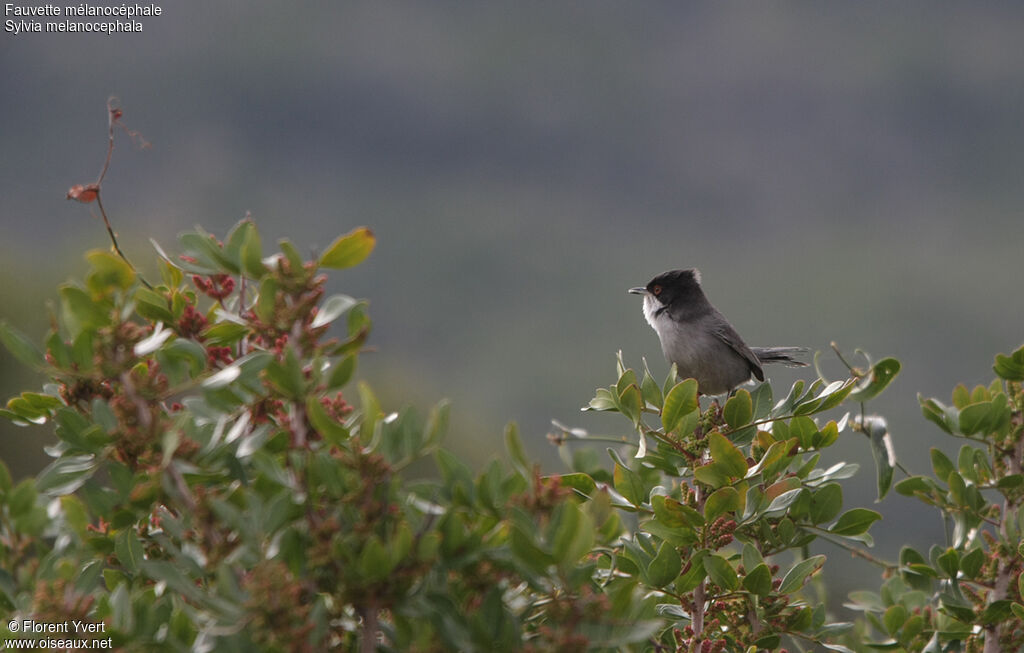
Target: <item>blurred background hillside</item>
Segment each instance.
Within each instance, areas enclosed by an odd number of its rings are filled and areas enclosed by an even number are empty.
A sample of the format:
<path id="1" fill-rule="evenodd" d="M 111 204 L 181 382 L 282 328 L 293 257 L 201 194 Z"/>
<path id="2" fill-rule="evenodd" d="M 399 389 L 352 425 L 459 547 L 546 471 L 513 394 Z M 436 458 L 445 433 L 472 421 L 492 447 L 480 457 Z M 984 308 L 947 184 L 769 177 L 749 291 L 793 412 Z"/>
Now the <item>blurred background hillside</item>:
<path id="1" fill-rule="evenodd" d="M 125 250 L 144 268 L 151 265 L 150 236 L 172 250 L 176 233 L 197 224 L 220 235 L 250 210 L 267 243 L 286 236 L 311 253 L 358 224 L 372 227 L 380 241 L 368 264 L 332 277 L 332 290 L 370 299 L 376 352 L 363 358 L 361 370 L 390 405 L 454 400 L 451 447 L 479 464 L 502 451 L 502 425 L 515 419 L 547 472 L 563 469 L 545 439 L 551 418 L 603 432 L 619 432 L 620 420 L 578 413 L 597 386 L 613 383 L 616 349 L 635 367 L 644 355 L 659 379 L 668 369 L 636 299 L 624 291 L 669 268 L 699 266 L 707 293 L 751 345 L 803 345 L 827 352 L 829 342 L 901 359 L 904 372 L 872 408 L 888 416 L 898 454 L 919 474 L 929 471 L 926 448 L 956 446 L 920 417 L 916 393 L 947 398 L 953 384 L 989 383 L 994 353 L 1011 351 L 1024 340 L 1024 214 L 1024 7 L 1009 2 L 944 6 L 927 3 L 721 3 L 640 5 L 632 3 L 281 3 L 251 0 L 219 3 L 167 2 L 140 34 L 93 35 L 0 34 L 0 316 L 42 341 L 57 283 L 84 272 L 83 251 L 109 246 L 101 223 L 63 195 L 70 184 L 94 181 L 105 151 L 107 96 L 120 96 L 127 123 L 154 146 L 141 152 L 120 140 L 103 194 Z M 879 552 L 891 558 L 908 538 L 921 546 L 943 541 L 939 517 L 895 496 L 879 505 L 887 520 L 876 527 Z M 53 438 L 46 429 L 17 429 L 0 423 L 0 454 L 19 478 L 46 464 L 39 445 Z M 834 455 L 864 465 L 845 498 L 867 505 L 874 499 L 874 472 L 865 443 L 849 435 Z M 39 381 L 25 374 L 5 351 L 0 353 L 0 390 L 5 398 Z M 857 570 L 852 563 L 845 577 L 834 567 L 834 590 L 851 590 Z M 771 370 L 782 392 L 799 376 L 791 370 Z M 838 378 L 843 368 L 825 352 L 824 371 Z"/>

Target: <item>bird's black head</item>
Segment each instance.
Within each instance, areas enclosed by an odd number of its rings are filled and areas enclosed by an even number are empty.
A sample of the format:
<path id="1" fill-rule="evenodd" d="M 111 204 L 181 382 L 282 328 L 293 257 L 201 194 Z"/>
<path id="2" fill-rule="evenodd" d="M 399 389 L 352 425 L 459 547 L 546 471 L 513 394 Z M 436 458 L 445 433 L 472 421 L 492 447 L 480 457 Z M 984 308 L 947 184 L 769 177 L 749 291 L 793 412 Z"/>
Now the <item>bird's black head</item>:
<path id="1" fill-rule="evenodd" d="M 687 303 L 704 297 L 700 284 L 700 270 L 694 269 L 676 270 L 665 272 L 653 278 L 644 288 L 631 288 L 629 292 L 649 296 L 663 306 L 667 307 L 679 303 Z"/>

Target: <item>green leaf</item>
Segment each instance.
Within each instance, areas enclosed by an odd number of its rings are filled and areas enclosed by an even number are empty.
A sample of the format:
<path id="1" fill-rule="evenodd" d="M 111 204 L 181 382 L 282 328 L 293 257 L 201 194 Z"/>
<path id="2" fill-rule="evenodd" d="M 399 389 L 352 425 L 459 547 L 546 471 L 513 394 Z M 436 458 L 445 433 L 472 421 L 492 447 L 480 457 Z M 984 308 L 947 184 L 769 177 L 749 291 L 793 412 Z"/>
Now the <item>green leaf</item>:
<path id="1" fill-rule="evenodd" d="M 844 536 L 855 536 L 866 532 L 875 521 L 881 519 L 881 515 L 877 512 L 862 508 L 854 508 L 843 514 L 836 523 L 829 529 L 832 534 Z"/>
<path id="2" fill-rule="evenodd" d="M 672 387 L 677 384 L 680 380 L 678 376 L 678 369 L 676 364 L 672 363 L 669 368 L 669 370 L 662 385 L 662 395 L 667 396 Z"/>
<path id="3" fill-rule="evenodd" d="M 205 370 L 207 363 L 207 353 L 204 347 L 192 339 L 184 338 L 177 338 L 172 341 L 161 346 L 156 355 L 160 364 L 166 368 L 179 368 L 182 374 L 187 373 L 188 378 L 195 378 Z"/>
<path id="4" fill-rule="evenodd" d="M 998 395 L 996 399 L 989 401 L 982 401 L 965 406 L 959 413 L 959 431 L 965 435 L 972 435 L 980 433 L 993 431 L 1002 420 L 1003 414 L 1009 411 L 1005 395 Z"/>
<path id="5" fill-rule="evenodd" d="M 750 393 L 745 389 L 737 389 L 735 394 L 726 401 L 723 411 L 723 416 L 727 424 L 734 430 L 749 424 L 753 417 L 753 405 Z"/>
<path id="6" fill-rule="evenodd" d="M 377 536 L 373 535 L 365 543 L 358 559 L 357 568 L 368 581 L 379 581 L 387 578 L 394 566 L 385 546 Z"/>
<path id="7" fill-rule="evenodd" d="M 665 433 L 671 433 L 677 428 L 684 417 L 698 408 L 697 389 L 697 382 L 693 379 L 687 379 L 676 384 L 666 395 L 661 415 L 662 423 Z"/>
<path id="8" fill-rule="evenodd" d="M 929 478 L 922 476 L 911 476 L 895 484 L 895 489 L 897 493 L 905 496 L 913 496 L 918 493 L 927 493 L 935 489 L 934 482 Z"/>
<path id="9" fill-rule="evenodd" d="M 291 346 L 286 346 L 283 360 L 272 360 L 265 369 L 267 377 L 277 390 L 289 398 L 296 399 L 303 395 L 306 383 L 299 358 Z"/>
<path id="10" fill-rule="evenodd" d="M 48 336 L 46 342 L 46 350 L 53 358 L 54 365 L 58 368 L 63 369 L 71 368 L 72 362 L 70 349 L 63 339 L 58 331 L 54 330 Z"/>
<path id="11" fill-rule="evenodd" d="M 760 420 L 766 418 L 771 412 L 773 404 L 773 395 L 770 383 L 761 383 L 756 385 L 751 393 L 753 416 L 753 420 Z"/>
<path id="12" fill-rule="evenodd" d="M 902 605 L 898 604 L 889 607 L 885 612 L 883 618 L 883 623 L 887 632 L 890 636 L 895 637 L 906 621 L 908 614 L 906 608 Z"/>
<path id="13" fill-rule="evenodd" d="M 22 481 L 9 492 L 7 496 L 6 502 L 12 517 L 16 517 L 28 513 L 34 506 L 38 495 L 37 492 L 34 479 L 29 478 Z"/>
<path id="14" fill-rule="evenodd" d="M 723 469 L 723 466 L 718 463 L 713 462 L 697 468 L 694 472 L 694 477 L 696 480 L 706 484 L 716 489 L 730 484 L 730 479 Z"/>
<path id="15" fill-rule="evenodd" d="M 240 254 L 247 230 L 253 228 L 252 220 L 248 218 L 244 218 L 232 226 L 225 239 L 224 252 L 227 257 L 234 261 L 240 261 Z"/>
<path id="16" fill-rule="evenodd" d="M 993 601 L 993 602 L 986 606 L 982 612 L 978 617 L 978 622 L 983 626 L 1000 623 L 1006 621 L 1012 612 L 1012 601 L 1005 599 Z"/>
<path id="17" fill-rule="evenodd" d="M 97 469 L 97 463 L 94 455 L 89 455 L 64 456 L 56 460 L 40 472 L 36 480 L 36 489 L 40 492 L 44 492 L 52 496 L 58 496 L 72 493 L 87 481 Z"/>
<path id="18" fill-rule="evenodd" d="M 647 583 L 653 587 L 664 587 L 676 579 L 680 574 L 682 567 L 682 562 L 680 556 L 675 547 L 668 542 L 662 542 L 657 554 L 651 561 L 647 569 Z"/>
<path id="19" fill-rule="evenodd" d="M 971 402 L 971 394 L 963 383 L 958 383 L 954 389 L 952 394 L 953 404 L 957 409 L 962 408 Z"/>
<path id="20" fill-rule="evenodd" d="M 590 551 L 594 538 L 594 524 L 588 515 L 579 509 L 574 502 L 564 502 L 557 507 L 552 518 L 551 528 L 554 534 L 552 540 L 552 553 L 555 560 L 564 565 L 574 564 Z"/>
<path id="21" fill-rule="evenodd" d="M 704 525 L 705 521 L 701 514 L 693 508 L 680 502 L 673 498 L 660 495 L 653 495 L 651 501 L 657 520 L 667 527 L 675 529 L 682 528 L 694 529 Z"/>
<path id="22" fill-rule="evenodd" d="M 179 566 L 171 562 L 162 560 L 142 560 L 139 565 L 139 569 L 148 577 L 156 581 L 163 581 L 169 589 L 196 603 L 203 604 L 206 597 L 202 590 L 185 573 Z"/>
<path id="23" fill-rule="evenodd" d="M 53 410 L 64 405 L 61 400 L 51 395 L 29 392 L 23 392 L 20 396 L 8 400 L 7 408 L 25 418 L 33 421 L 44 420 L 50 416 Z"/>
<path id="24" fill-rule="evenodd" d="M 249 226 L 245 230 L 240 253 L 241 268 L 245 275 L 253 279 L 260 279 L 266 274 L 267 270 L 262 261 L 262 246 L 260 237 L 257 228 L 249 222 Z"/>
<path id="25" fill-rule="evenodd" d="M 681 574 L 676 582 L 675 589 L 679 592 L 687 592 L 691 591 L 699 585 L 707 576 L 703 561 L 709 552 L 705 550 L 699 550 L 692 555 L 687 563 L 688 569 Z"/>
<path id="26" fill-rule="evenodd" d="M 423 444 L 427 447 L 434 447 L 440 445 L 449 424 L 449 417 L 452 407 L 452 402 L 446 399 L 442 399 L 430 407 L 427 417 L 427 423 L 423 425 Z"/>
<path id="27" fill-rule="evenodd" d="M 273 324 L 275 319 L 275 312 L 277 301 L 277 294 L 279 287 L 278 281 L 272 276 L 268 276 L 261 282 L 255 306 L 255 311 L 260 321 L 269 324 Z"/>
<path id="28" fill-rule="evenodd" d="M 357 356 L 354 354 L 350 354 L 333 363 L 329 371 L 327 382 L 327 389 L 332 390 L 344 387 L 351 379 L 354 375 L 357 365 Z"/>
<path id="29" fill-rule="evenodd" d="M 590 496 L 596 489 L 597 485 L 593 478 L 587 474 L 582 472 L 576 472 L 558 475 L 556 477 L 562 487 L 569 487 L 586 496 Z"/>
<path id="30" fill-rule="evenodd" d="M 959 570 L 959 565 L 960 557 L 958 551 L 951 547 L 937 557 L 936 563 L 939 568 L 948 576 L 952 579 L 955 579 Z"/>
<path id="31" fill-rule="evenodd" d="M 285 260 L 287 260 L 289 267 L 293 274 L 297 271 L 302 269 L 304 264 L 302 256 L 296 247 L 287 239 L 281 239 L 278 243 Z"/>
<path id="32" fill-rule="evenodd" d="M 1013 352 L 1012 356 L 1007 356 L 1000 354 L 996 356 L 993 369 L 998 376 L 1006 380 L 1013 381 L 1024 381 L 1024 346 Z"/>
<path id="33" fill-rule="evenodd" d="M 703 560 L 704 568 L 712 582 L 727 591 L 733 591 L 739 588 L 740 582 L 735 570 L 727 559 L 717 554 L 709 554 Z"/>
<path id="34" fill-rule="evenodd" d="M 825 555 L 817 555 L 806 559 L 795 564 L 787 573 L 783 579 L 778 591 L 782 594 L 788 594 L 798 590 L 803 586 L 805 579 L 823 566 L 825 561 Z"/>
<path id="35" fill-rule="evenodd" d="M 643 378 L 640 385 L 644 401 L 648 404 L 660 409 L 663 407 L 664 397 L 661 389 L 653 378 L 647 367 L 646 359 L 643 360 L 644 370 Z"/>
<path id="36" fill-rule="evenodd" d="M 750 570 L 760 564 L 765 564 L 765 561 L 761 553 L 754 545 L 749 542 L 745 542 L 741 554 L 741 560 L 744 567 L 748 570 Z"/>
<path id="37" fill-rule="evenodd" d="M 727 438 L 717 431 L 712 431 L 709 436 L 709 447 L 712 460 L 721 466 L 721 471 L 732 478 L 741 478 L 745 476 L 748 469 L 745 457 Z"/>
<path id="38" fill-rule="evenodd" d="M 598 388 L 595 393 L 595 397 L 591 399 L 587 406 L 583 410 L 606 411 L 617 410 L 617 404 L 616 397 L 612 395 L 611 391 L 606 388 Z"/>
<path id="39" fill-rule="evenodd" d="M 771 480 L 775 478 L 788 464 L 791 458 L 788 454 L 797 444 L 795 439 L 787 441 L 780 441 L 772 443 L 765 452 L 760 461 L 753 467 L 748 470 L 747 476 L 750 477 L 758 473 L 762 474 L 763 478 Z"/>
<path id="40" fill-rule="evenodd" d="M 339 293 L 328 298 L 318 309 L 318 311 L 311 323 L 311 328 L 318 328 L 329 324 L 359 303 L 357 299 Z"/>
<path id="41" fill-rule="evenodd" d="M 197 260 L 199 264 L 221 272 L 225 271 L 234 274 L 238 274 L 240 269 L 236 262 L 229 258 L 217 243 L 212 235 L 199 228 L 194 232 L 188 232 L 180 235 L 179 240 L 185 253 Z"/>
<path id="42" fill-rule="evenodd" d="M 350 338 L 345 344 L 352 343 L 356 345 L 361 345 L 369 331 L 371 326 L 371 321 L 368 314 L 366 302 L 360 302 L 348 312 L 347 323 L 347 327 Z"/>
<path id="43" fill-rule="evenodd" d="M 980 546 L 972 549 L 961 557 L 959 564 L 960 569 L 966 578 L 972 579 L 977 577 L 985 560 L 985 555 Z"/>
<path id="44" fill-rule="evenodd" d="M 454 496 L 462 492 L 467 501 L 471 500 L 474 489 L 473 475 L 469 467 L 453 454 L 443 449 L 438 449 L 434 457 L 445 484 Z"/>
<path id="45" fill-rule="evenodd" d="M 615 490 L 621 494 L 632 504 L 636 506 L 642 505 L 645 500 L 644 484 L 637 473 L 626 467 L 617 461 L 614 466 L 614 470 L 613 474 Z"/>
<path id="46" fill-rule="evenodd" d="M 665 626 L 661 619 L 644 619 L 627 623 L 616 623 L 613 628 L 604 624 L 587 622 L 580 624 L 578 632 L 589 642 L 599 642 L 608 650 L 625 650 L 627 645 L 637 643 L 649 641 Z M 488 643 L 499 641 L 507 642 L 512 640 L 507 638 L 502 640 L 492 639 Z"/>
<path id="47" fill-rule="evenodd" d="M 340 445 L 348 440 L 350 436 L 350 430 L 330 416 L 317 396 L 311 395 L 306 399 L 306 414 L 313 427 L 329 442 L 336 445 Z"/>
<path id="48" fill-rule="evenodd" d="M 967 486 L 961 474 L 954 472 L 949 475 L 947 481 L 949 488 L 949 492 L 954 501 L 962 506 L 969 505 L 967 494 Z"/>
<path id="49" fill-rule="evenodd" d="M 504 433 L 505 445 L 511 459 L 512 464 L 516 471 L 525 479 L 531 478 L 531 470 L 532 466 L 526 454 L 519 432 L 516 422 L 511 422 L 506 425 Z"/>
<path id="50" fill-rule="evenodd" d="M 552 556 L 537 545 L 531 532 L 526 531 L 520 524 L 514 524 L 511 528 L 509 542 L 513 554 L 524 563 L 539 573 L 554 562 Z M 447 535 L 443 544 L 447 544 Z"/>
<path id="51" fill-rule="evenodd" d="M 885 419 L 878 417 L 872 416 L 864 419 L 862 426 L 870 439 L 872 456 L 876 467 L 876 475 L 878 496 L 876 501 L 881 501 L 892 487 L 894 466 L 896 462 L 894 450 Z"/>
<path id="52" fill-rule="evenodd" d="M 263 371 L 273 359 L 273 355 L 264 351 L 255 351 L 241 358 L 237 359 L 229 365 L 205 378 L 201 383 L 201 387 L 207 390 L 217 390 L 237 381 L 241 383 L 254 380 L 259 373 Z M 179 339 L 174 342 L 180 342 L 184 339 Z"/>
<path id="53" fill-rule="evenodd" d="M 85 330 L 91 330 L 110 324 L 110 316 L 104 308 L 104 303 L 95 301 L 90 295 L 80 288 L 70 285 L 62 285 L 59 290 L 61 300 L 62 314 L 66 325 L 73 338 Z"/>
<path id="54" fill-rule="evenodd" d="M 249 325 L 228 321 L 223 321 L 212 324 L 201 332 L 202 337 L 205 343 L 210 345 L 225 346 L 234 345 L 251 331 Z"/>
<path id="55" fill-rule="evenodd" d="M 42 354 L 29 339 L 11 326 L 5 320 L 0 320 L 0 342 L 22 363 L 31 367 L 43 367 L 46 362 Z"/>
<path id="56" fill-rule="evenodd" d="M 636 385 L 638 384 L 635 372 L 631 369 L 624 369 L 619 376 L 615 388 L 616 395 L 621 395 L 628 387 Z M 621 356 L 621 350 L 619 353 L 619 366 L 622 367 Z"/>
<path id="57" fill-rule="evenodd" d="M 704 516 L 707 521 L 712 521 L 719 516 L 727 512 L 734 511 L 738 511 L 741 507 L 741 498 L 739 493 L 735 488 L 726 486 L 719 489 L 714 492 L 707 498 L 704 508 Z"/>
<path id="58" fill-rule="evenodd" d="M 157 322 L 171 323 L 174 322 L 174 316 L 169 307 L 169 301 L 167 297 L 160 293 L 140 286 L 135 293 L 136 310 L 142 317 Z"/>
<path id="59" fill-rule="evenodd" d="M 775 497 L 764 511 L 764 515 L 770 517 L 777 517 L 782 515 L 793 503 L 797 501 L 806 490 L 800 487 L 784 492 Z"/>
<path id="60" fill-rule="evenodd" d="M 1020 474 L 1011 474 L 1002 477 L 997 481 L 996 486 L 1001 490 L 1014 490 L 1024 484 L 1024 475 Z"/>
<path id="61" fill-rule="evenodd" d="M 9 470 L 5 463 L 0 458 L 0 499 L 12 488 L 12 478 Z"/>
<path id="62" fill-rule="evenodd" d="M 86 258 L 91 265 L 93 269 L 87 278 L 87 285 L 92 292 L 98 295 L 105 294 L 108 288 L 114 287 L 124 290 L 130 287 L 134 281 L 136 274 L 130 265 L 119 256 L 104 250 L 92 250 L 86 253 Z"/>
<path id="63" fill-rule="evenodd" d="M 797 403 L 803 392 L 805 381 L 801 380 L 795 381 L 785 399 L 775 405 L 771 413 L 775 416 L 779 417 L 791 413 L 794 407 Z"/>
<path id="64" fill-rule="evenodd" d="M 761 562 L 748 571 L 742 582 L 744 589 L 758 596 L 763 597 L 767 596 L 771 592 L 772 586 L 772 575 L 770 570 L 764 562 Z"/>
<path id="65" fill-rule="evenodd" d="M 796 437 L 800 443 L 801 447 L 808 450 L 814 448 L 815 444 L 815 438 L 819 432 L 817 426 L 812 418 L 805 416 L 794 417 L 790 422 L 789 427 L 789 437 Z"/>
<path id="66" fill-rule="evenodd" d="M 823 449 L 836 443 L 839 438 L 839 427 L 834 420 L 829 420 L 812 439 L 812 443 L 815 448 Z"/>
<path id="67" fill-rule="evenodd" d="M 822 390 L 819 396 L 820 403 L 815 412 L 823 412 L 835 407 L 842 403 L 852 392 L 855 388 L 856 383 L 856 379 L 848 379 L 844 381 L 836 381 L 830 384 Z"/>
<path id="68" fill-rule="evenodd" d="M 812 494 L 810 513 L 812 523 L 816 525 L 830 521 L 838 515 L 842 507 L 842 487 L 837 483 L 828 483 Z"/>
<path id="69" fill-rule="evenodd" d="M 877 593 L 861 590 L 856 590 L 849 593 L 850 602 L 844 605 L 845 607 L 867 613 L 878 613 L 883 612 L 886 606 L 882 599 Z"/>
<path id="70" fill-rule="evenodd" d="M 624 388 L 619 397 L 618 403 L 620 411 L 634 423 L 634 425 L 638 425 L 642 414 L 641 411 L 643 401 L 640 388 L 636 384 L 631 384 Z"/>
<path id="71" fill-rule="evenodd" d="M 859 402 L 865 402 L 877 396 L 887 387 L 900 371 L 901 365 L 897 359 L 891 358 L 884 358 L 876 363 L 872 368 L 866 381 L 861 383 L 849 396 L 852 401 Z"/>
<path id="72" fill-rule="evenodd" d="M 320 258 L 319 263 L 322 267 L 337 269 L 348 268 L 357 265 L 367 258 L 374 248 L 376 240 L 374 235 L 367 227 L 360 227 L 335 240 L 325 251 Z"/>
<path id="73" fill-rule="evenodd" d="M 119 561 L 126 571 L 133 575 L 137 573 L 140 567 L 141 562 L 146 558 L 141 544 L 132 528 L 126 528 L 119 533 L 114 539 L 114 551 Z"/>
<path id="74" fill-rule="evenodd" d="M 69 527 L 81 538 L 85 538 L 87 533 L 87 527 L 90 522 L 87 509 L 82 501 L 76 495 L 65 495 L 60 498 L 61 511 L 64 518 Z"/>
<path id="75" fill-rule="evenodd" d="M 935 476 L 939 481 L 946 482 L 950 473 L 956 470 L 952 462 L 943 452 L 934 447 L 930 449 L 931 460 Z"/>

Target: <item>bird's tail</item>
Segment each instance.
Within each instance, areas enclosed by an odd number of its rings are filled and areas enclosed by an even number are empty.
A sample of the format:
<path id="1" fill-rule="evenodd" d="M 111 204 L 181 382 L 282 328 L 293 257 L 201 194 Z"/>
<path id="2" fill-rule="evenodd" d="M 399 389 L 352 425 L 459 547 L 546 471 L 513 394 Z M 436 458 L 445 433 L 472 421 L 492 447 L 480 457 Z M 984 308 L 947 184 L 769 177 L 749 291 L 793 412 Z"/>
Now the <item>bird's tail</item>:
<path id="1" fill-rule="evenodd" d="M 753 352 L 762 363 L 780 363 L 790 367 L 803 367 L 808 364 L 799 360 L 793 356 L 806 353 L 809 349 L 802 347 L 751 347 Z"/>

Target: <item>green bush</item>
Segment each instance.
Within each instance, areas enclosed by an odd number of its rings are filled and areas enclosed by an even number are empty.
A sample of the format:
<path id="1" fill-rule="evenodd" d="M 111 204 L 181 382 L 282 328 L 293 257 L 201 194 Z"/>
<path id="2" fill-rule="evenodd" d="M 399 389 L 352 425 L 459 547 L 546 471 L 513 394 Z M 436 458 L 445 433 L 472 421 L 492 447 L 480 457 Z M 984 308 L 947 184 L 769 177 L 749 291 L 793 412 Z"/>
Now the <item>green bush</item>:
<path id="1" fill-rule="evenodd" d="M 525 457 L 514 425 L 507 430 L 508 466 L 495 461 L 477 475 L 441 445 L 449 409 L 443 401 L 422 418 L 411 409 L 383 410 L 369 385 L 352 381 L 371 326 L 366 303 L 345 295 L 325 296 L 323 270 L 356 266 L 372 252 L 375 237 L 363 227 L 341 237 L 315 260 L 304 260 L 288 241 L 266 259 L 256 226 L 243 220 L 221 241 L 202 231 L 184 234 L 178 258 L 160 252 L 161 284 L 148 284 L 121 256 L 91 251 L 85 282 L 60 287 L 60 311 L 41 353 L 30 339 L 2 323 L 0 339 L 15 356 L 50 379 L 41 391 L 12 397 L 0 414 L 18 424 L 49 424 L 60 440 L 45 471 L 16 485 L 0 462 L 0 604 L 7 641 L 24 637 L 24 622 L 97 624 L 114 647 L 126 650 L 663 651 L 859 650 L 1016 651 L 1024 646 L 1022 595 L 1024 349 L 997 358 L 992 386 L 954 390 L 951 406 L 922 399 L 925 418 L 966 442 L 955 462 L 933 448 L 934 477 L 909 475 L 893 485 L 895 456 L 881 417 L 825 417 L 853 403 L 857 413 L 899 373 L 899 362 L 887 357 L 838 381 L 799 382 L 779 401 L 767 382 L 701 407 L 695 382 L 670 376 L 662 383 L 619 362 L 616 385 L 598 390 L 586 409 L 621 413 L 632 436 L 601 439 L 564 426 L 554 438 L 570 472 L 545 476 Z M 856 465 L 821 461 L 826 450 L 847 430 L 862 433 L 876 455 L 879 497 L 894 489 L 936 507 L 953 524 L 950 541 L 925 553 L 904 547 L 898 562 L 884 563 L 865 551 L 878 512 L 844 505 L 841 481 L 855 473 Z M 860 623 L 833 623 L 810 581 L 826 566 L 826 555 L 807 555 L 815 539 L 851 551 L 885 567 L 879 593 L 856 592 L 850 602 L 866 615 Z M 412 480 L 402 470 L 432 455 L 437 480 Z M 588 444 L 609 441 L 610 467 Z"/>

